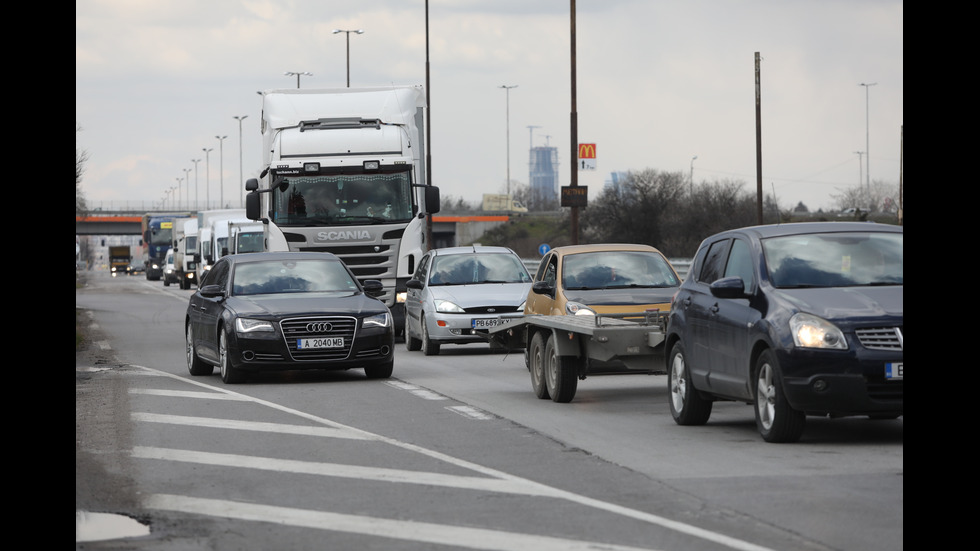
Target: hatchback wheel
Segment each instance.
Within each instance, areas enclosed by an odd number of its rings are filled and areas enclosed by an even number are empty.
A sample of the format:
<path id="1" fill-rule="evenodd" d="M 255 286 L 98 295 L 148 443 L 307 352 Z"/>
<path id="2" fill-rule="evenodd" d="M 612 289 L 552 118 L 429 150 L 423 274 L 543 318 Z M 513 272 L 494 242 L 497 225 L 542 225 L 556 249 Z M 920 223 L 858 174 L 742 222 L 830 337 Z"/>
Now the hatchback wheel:
<path id="1" fill-rule="evenodd" d="M 756 388 L 756 418 L 757 428 L 765 441 L 775 443 L 785 443 L 797 441 L 801 437 L 805 424 L 805 413 L 791 409 L 785 396 L 782 381 L 781 374 L 771 351 L 766 350 L 760 356 L 756 364 L 757 383 Z"/>
<path id="2" fill-rule="evenodd" d="M 690 371 L 686 362 L 686 356 L 682 343 L 678 341 L 671 349 L 670 361 L 668 373 L 668 387 L 670 394 L 670 408 L 672 416 L 678 425 L 704 425 L 708 420 L 712 410 L 713 402 L 703 397 L 695 388 L 691 382 Z"/>
<path id="3" fill-rule="evenodd" d="M 422 335 L 421 340 L 421 348 L 424 355 L 438 355 L 440 351 L 440 344 L 435 342 L 430 339 L 424 315 L 421 318 Z"/>
<path id="4" fill-rule="evenodd" d="M 220 370 L 222 381 L 227 384 L 235 384 L 244 382 L 245 376 L 243 372 L 231 365 L 227 343 L 227 336 L 224 329 L 219 329 L 219 346 Z"/>
<path id="5" fill-rule="evenodd" d="M 421 349 L 421 340 L 412 336 L 409 317 L 406 313 L 404 333 L 404 338 L 407 350 L 410 351 L 417 351 Z"/>
<path id="6" fill-rule="evenodd" d="M 187 365 L 189 373 L 193 376 L 204 376 L 213 374 L 213 366 L 202 361 L 197 355 L 195 351 L 192 333 L 192 325 L 188 323 L 185 329 L 185 346 Z"/>

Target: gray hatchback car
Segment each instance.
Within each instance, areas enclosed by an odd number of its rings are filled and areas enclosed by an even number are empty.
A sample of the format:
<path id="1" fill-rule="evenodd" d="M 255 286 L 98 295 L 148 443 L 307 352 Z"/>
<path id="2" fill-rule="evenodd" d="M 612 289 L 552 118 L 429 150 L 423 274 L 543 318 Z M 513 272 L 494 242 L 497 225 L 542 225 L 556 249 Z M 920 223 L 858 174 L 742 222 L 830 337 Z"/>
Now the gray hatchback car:
<path id="1" fill-rule="evenodd" d="M 405 323 L 405 340 L 408 351 L 422 350 L 425 355 L 439 354 L 441 344 L 487 343 L 486 332 L 503 318 L 522 315 L 531 284 L 531 278 L 521 258 L 511 249 L 505 247 L 476 245 L 431 250 L 422 258 L 412 279 L 408 281 Z"/>

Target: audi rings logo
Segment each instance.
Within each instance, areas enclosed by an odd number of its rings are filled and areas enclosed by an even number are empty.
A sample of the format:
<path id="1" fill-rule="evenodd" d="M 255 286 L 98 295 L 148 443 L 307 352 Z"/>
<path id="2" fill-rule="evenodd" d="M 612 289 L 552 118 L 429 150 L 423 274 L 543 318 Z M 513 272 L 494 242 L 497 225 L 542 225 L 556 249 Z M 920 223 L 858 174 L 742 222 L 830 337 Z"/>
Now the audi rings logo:
<path id="1" fill-rule="evenodd" d="M 323 333 L 328 332 L 332 330 L 332 324 L 328 322 L 311 322 L 306 325 L 307 331 L 311 333 Z"/>

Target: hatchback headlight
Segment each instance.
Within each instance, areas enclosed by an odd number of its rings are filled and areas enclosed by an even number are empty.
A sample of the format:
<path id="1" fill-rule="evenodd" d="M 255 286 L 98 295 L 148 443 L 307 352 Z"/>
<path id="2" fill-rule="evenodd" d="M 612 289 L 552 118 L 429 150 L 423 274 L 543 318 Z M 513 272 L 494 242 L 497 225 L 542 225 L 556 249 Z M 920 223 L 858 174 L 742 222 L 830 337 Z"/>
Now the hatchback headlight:
<path id="1" fill-rule="evenodd" d="M 571 315 L 596 315 L 595 311 L 583 304 L 576 302 L 567 302 L 565 306 L 566 314 Z"/>
<path id="2" fill-rule="evenodd" d="M 270 321 L 257 319 L 245 318 L 236 318 L 235 323 L 236 331 L 242 334 L 256 332 L 270 332 L 274 331 L 274 327 Z"/>
<path id="3" fill-rule="evenodd" d="M 391 323 L 390 315 L 386 312 L 381 314 L 365 317 L 363 321 L 363 326 L 366 327 L 372 326 L 383 327 L 388 327 Z"/>
<path id="4" fill-rule="evenodd" d="M 465 310 L 456 304 L 450 301 L 441 299 L 439 300 L 435 300 L 434 302 L 437 312 L 444 313 L 465 313 Z"/>
<path id="5" fill-rule="evenodd" d="M 843 334 L 835 325 L 819 317 L 805 313 L 798 313 L 791 317 L 789 324 L 796 347 L 847 350 L 847 344 Z"/>

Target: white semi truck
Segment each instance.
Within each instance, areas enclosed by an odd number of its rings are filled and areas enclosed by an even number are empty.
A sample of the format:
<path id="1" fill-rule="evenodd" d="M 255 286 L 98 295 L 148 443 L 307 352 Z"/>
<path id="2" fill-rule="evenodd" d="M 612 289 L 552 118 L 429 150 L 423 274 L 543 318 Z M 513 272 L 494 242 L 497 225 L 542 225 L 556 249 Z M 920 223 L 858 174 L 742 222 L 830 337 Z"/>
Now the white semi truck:
<path id="1" fill-rule="evenodd" d="M 264 222 L 266 251 L 322 251 L 337 254 L 361 281 L 374 278 L 383 282 L 384 292 L 380 297 L 391 309 L 398 333 L 404 329 L 406 283 L 430 245 L 427 241 L 428 217 L 439 211 L 439 188 L 427 185 L 424 126 L 425 96 L 421 87 L 272 90 L 262 93 L 263 170 L 262 180 L 250 179 L 247 183 L 246 210 L 250 219 Z"/>

